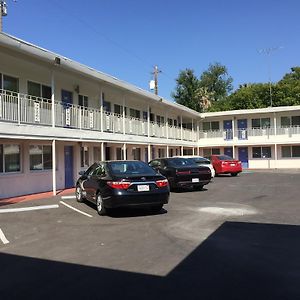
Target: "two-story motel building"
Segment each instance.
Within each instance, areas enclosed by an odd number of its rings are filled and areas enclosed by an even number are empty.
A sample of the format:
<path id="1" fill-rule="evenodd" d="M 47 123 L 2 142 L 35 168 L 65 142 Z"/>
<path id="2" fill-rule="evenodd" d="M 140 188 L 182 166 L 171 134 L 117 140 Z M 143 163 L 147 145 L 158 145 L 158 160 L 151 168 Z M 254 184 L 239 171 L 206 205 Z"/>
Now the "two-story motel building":
<path id="1" fill-rule="evenodd" d="M 61 189 L 73 187 L 79 170 L 85 169 L 94 161 L 108 159 L 135 159 L 148 161 L 153 158 L 189 154 L 208 156 L 212 154 L 223 153 L 228 154 L 241 160 L 245 168 L 300 168 L 300 106 L 270 108 L 200 114 L 188 108 L 166 100 L 156 95 L 59 55 L 3 33 L 0 33 L 0 199 L 24 194 Z"/>

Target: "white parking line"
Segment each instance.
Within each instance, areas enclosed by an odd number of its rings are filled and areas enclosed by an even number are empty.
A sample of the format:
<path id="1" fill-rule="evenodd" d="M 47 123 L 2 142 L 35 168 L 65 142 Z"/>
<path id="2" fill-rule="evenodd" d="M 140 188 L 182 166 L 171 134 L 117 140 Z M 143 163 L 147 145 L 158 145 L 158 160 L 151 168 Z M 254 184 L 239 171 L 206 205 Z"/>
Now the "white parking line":
<path id="1" fill-rule="evenodd" d="M 61 199 L 65 199 L 63 200 L 68 199 L 74 199 L 77 197 L 74 195 L 70 196 L 61 196 Z"/>
<path id="2" fill-rule="evenodd" d="M 54 205 L 46 205 L 30 207 L 18 208 L 2 209 L 0 209 L 0 213 L 4 213 L 17 212 L 30 211 L 37 210 L 48 209 L 57 208 L 60 206 L 56 204 Z"/>
<path id="3" fill-rule="evenodd" d="M 2 230 L 1 229 L 0 227 L 0 238 L 3 243 L 4 244 L 8 244 L 9 242 L 6 238 Z"/>
<path id="4" fill-rule="evenodd" d="M 66 202 L 60 201 L 61 204 L 65 205 L 65 206 L 70 208 L 71 209 L 80 213 L 88 217 L 92 217 L 92 215 L 90 215 L 75 208 L 70 205 L 65 203 Z"/>

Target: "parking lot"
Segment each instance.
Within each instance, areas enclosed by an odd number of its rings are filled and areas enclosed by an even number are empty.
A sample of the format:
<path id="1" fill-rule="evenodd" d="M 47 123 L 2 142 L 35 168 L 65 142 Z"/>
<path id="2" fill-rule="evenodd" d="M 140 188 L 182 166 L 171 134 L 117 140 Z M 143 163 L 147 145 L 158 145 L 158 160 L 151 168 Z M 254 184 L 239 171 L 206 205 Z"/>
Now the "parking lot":
<path id="1" fill-rule="evenodd" d="M 115 211 L 109 216 L 100 217 L 93 206 L 86 203 L 77 203 L 74 198 L 63 199 L 59 196 L 53 198 L 15 204 L 1 207 L 0 224 L 2 235 L 0 242 L 0 271 L 1 277 L 0 294 L 1 299 L 23 298 L 28 299 L 62 298 L 131 299 L 300 299 L 300 196 L 300 172 L 248 172 L 236 177 L 224 176 L 215 178 L 203 191 L 190 191 L 171 193 L 169 204 L 157 215 L 145 210 L 124 209 Z M 37 210 L 7 212 L 6 209 L 37 207 L 44 208 Z"/>

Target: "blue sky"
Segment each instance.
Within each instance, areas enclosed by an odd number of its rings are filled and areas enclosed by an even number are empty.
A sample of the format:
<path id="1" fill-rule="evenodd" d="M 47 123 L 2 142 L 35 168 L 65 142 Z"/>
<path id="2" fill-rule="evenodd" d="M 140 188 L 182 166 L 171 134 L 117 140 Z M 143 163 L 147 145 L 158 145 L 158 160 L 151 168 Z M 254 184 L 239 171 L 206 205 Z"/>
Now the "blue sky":
<path id="1" fill-rule="evenodd" d="M 277 81 L 294 66 L 300 65 L 300 24 L 299 20 L 300 0 L 223 0 L 208 1 L 200 0 L 154 0 L 150 1 L 138 0 L 92 0 L 88 1 L 68 0 L 20 0 L 16 3 L 11 0 L 6 0 L 8 7 L 8 15 L 3 20 L 3 31 L 10 34 L 60 54 L 148 90 L 153 66 L 157 64 L 163 72 L 159 76 L 159 94 L 168 99 L 175 86 L 175 79 L 181 69 L 192 68 L 198 77 L 207 68 L 210 63 L 219 62 L 227 67 L 229 74 L 234 78 L 234 88 L 243 83 L 268 81 L 268 72 L 267 55 L 259 54 L 258 49 L 283 47 L 270 53 L 271 77 L 273 81 Z"/>

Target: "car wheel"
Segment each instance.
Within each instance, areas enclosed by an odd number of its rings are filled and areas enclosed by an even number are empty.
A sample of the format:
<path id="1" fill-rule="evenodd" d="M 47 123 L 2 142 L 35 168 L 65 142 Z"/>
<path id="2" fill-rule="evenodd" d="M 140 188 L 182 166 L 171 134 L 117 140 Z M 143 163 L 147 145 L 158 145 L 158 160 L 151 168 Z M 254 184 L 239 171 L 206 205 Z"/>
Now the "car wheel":
<path id="1" fill-rule="evenodd" d="M 231 177 L 232 176 L 234 177 L 238 175 L 238 173 L 231 173 Z"/>
<path id="2" fill-rule="evenodd" d="M 106 213 L 107 212 L 105 207 L 104 206 L 103 200 L 100 194 L 101 193 L 98 193 L 96 199 L 96 203 L 97 211 L 99 215 L 105 215 Z"/>
<path id="3" fill-rule="evenodd" d="M 163 206 L 163 204 L 161 204 L 157 205 L 151 206 L 151 211 L 155 213 L 156 213 L 160 212 Z"/>
<path id="4" fill-rule="evenodd" d="M 76 194 L 76 198 L 77 202 L 84 202 L 84 199 L 82 195 L 82 189 L 79 184 L 78 186 L 77 184 L 75 194 Z"/>
<path id="5" fill-rule="evenodd" d="M 203 185 L 197 185 L 199 186 L 194 186 L 194 190 L 200 191 L 203 190 Z"/>

